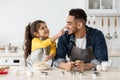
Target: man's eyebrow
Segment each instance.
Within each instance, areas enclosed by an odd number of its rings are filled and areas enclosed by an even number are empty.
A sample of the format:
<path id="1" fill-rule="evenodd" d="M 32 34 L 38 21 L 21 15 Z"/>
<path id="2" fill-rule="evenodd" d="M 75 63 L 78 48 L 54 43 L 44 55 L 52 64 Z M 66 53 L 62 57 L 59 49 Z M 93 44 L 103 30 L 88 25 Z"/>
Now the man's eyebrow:
<path id="1" fill-rule="evenodd" d="M 72 23 L 68 21 L 67 21 L 68 24 Z"/>

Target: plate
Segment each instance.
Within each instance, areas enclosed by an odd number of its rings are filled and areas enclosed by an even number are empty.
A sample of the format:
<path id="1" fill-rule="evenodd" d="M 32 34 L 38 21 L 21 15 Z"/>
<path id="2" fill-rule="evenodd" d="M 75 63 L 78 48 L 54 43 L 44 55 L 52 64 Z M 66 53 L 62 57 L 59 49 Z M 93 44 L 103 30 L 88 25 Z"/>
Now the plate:
<path id="1" fill-rule="evenodd" d="M 0 70 L 10 69 L 9 68 L 9 66 L 0 66 Z"/>
<path id="2" fill-rule="evenodd" d="M 33 69 L 40 71 L 39 70 L 41 71 L 42 70 L 48 70 L 52 68 L 50 67 L 40 67 L 38 68 L 39 67 Z"/>
<path id="3" fill-rule="evenodd" d="M 36 70 L 47 70 L 53 68 L 49 66 L 48 62 L 44 62 L 40 61 L 35 63 L 34 62 L 33 68 Z"/>
<path id="4" fill-rule="evenodd" d="M 42 68 L 37 69 L 39 70 L 47 70 L 51 68 L 49 67 L 46 67 Z"/>

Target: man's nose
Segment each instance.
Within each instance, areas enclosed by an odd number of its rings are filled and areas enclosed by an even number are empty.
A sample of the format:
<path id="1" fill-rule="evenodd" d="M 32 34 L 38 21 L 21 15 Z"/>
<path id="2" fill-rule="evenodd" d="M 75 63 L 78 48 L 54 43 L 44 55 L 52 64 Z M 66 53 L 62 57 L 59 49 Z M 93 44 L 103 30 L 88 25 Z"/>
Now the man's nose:
<path id="1" fill-rule="evenodd" d="M 69 25 L 66 25 L 66 29 L 69 29 Z"/>

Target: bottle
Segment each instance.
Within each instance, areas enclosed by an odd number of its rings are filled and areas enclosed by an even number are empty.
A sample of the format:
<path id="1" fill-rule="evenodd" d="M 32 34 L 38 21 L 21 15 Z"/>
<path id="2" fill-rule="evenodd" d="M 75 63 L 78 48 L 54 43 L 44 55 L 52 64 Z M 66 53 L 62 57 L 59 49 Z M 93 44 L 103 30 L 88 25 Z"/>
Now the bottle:
<path id="1" fill-rule="evenodd" d="M 11 48 L 12 50 L 11 43 L 8 44 L 10 45 L 5 46 L 5 51 L 6 53 L 10 52 Z"/>
<path id="2" fill-rule="evenodd" d="M 11 43 L 9 43 L 8 48 L 9 51 L 11 51 L 12 47 Z"/>
<path id="3" fill-rule="evenodd" d="M 8 47 L 9 46 L 5 46 L 5 53 L 8 53 L 9 52 Z"/>
<path id="4" fill-rule="evenodd" d="M 94 72 L 92 75 L 92 80 L 97 80 L 96 74 Z"/>

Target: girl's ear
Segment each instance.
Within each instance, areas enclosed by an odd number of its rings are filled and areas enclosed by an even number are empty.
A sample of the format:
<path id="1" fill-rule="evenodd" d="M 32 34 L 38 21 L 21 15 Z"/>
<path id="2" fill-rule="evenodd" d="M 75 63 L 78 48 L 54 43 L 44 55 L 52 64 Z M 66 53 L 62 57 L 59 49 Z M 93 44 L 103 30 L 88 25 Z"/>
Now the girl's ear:
<path id="1" fill-rule="evenodd" d="M 39 37 L 39 36 L 38 32 L 34 32 L 34 36 Z"/>

